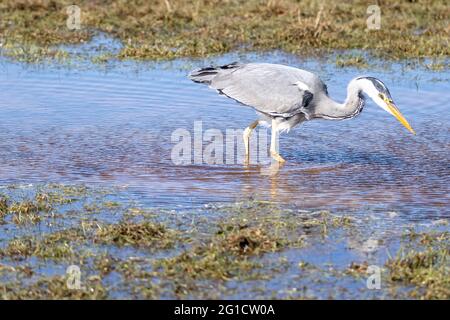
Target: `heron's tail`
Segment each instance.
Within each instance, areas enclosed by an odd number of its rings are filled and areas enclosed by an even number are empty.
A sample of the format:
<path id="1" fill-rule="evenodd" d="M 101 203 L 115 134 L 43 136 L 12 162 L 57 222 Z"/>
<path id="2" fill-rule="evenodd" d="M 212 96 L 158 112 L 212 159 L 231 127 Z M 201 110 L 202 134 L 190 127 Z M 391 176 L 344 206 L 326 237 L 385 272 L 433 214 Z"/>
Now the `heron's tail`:
<path id="1" fill-rule="evenodd" d="M 233 63 L 217 67 L 209 67 L 193 70 L 188 76 L 189 79 L 193 81 L 198 83 L 211 84 L 212 79 L 218 74 L 225 71 L 225 70 L 234 69 L 240 66 L 237 62 L 233 62 Z"/>

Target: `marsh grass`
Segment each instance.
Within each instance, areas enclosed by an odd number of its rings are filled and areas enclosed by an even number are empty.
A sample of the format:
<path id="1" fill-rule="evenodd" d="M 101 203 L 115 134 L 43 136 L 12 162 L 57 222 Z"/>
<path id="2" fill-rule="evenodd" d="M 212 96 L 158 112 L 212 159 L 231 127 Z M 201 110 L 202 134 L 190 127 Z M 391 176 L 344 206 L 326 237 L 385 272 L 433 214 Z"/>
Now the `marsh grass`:
<path id="1" fill-rule="evenodd" d="M 163 249 L 172 248 L 176 240 L 177 234 L 174 230 L 170 230 L 165 226 L 159 223 L 145 222 L 136 223 L 128 222 L 122 222 L 117 224 L 112 224 L 99 227 L 94 236 L 94 241 L 105 244 L 111 244 L 119 246 L 123 246 L 128 245 L 145 247 Z"/>
<path id="2" fill-rule="evenodd" d="M 410 240 L 417 241 L 419 246 L 412 249 L 407 247 L 400 250 L 396 256 L 387 261 L 386 266 L 389 271 L 389 280 L 395 283 L 402 283 L 413 287 L 408 291 L 409 297 L 424 299 L 448 299 L 450 296 L 450 263 L 449 259 L 450 235 L 447 231 L 437 233 L 420 233 L 422 234 L 410 233 L 408 236 Z"/>
<path id="3" fill-rule="evenodd" d="M 355 55 L 338 55 L 336 58 L 336 63 L 335 61 L 336 66 L 341 67 L 339 68 L 347 67 L 351 67 L 364 68 L 368 66 L 368 64 L 366 60 L 363 56 Z"/>
<path id="4" fill-rule="evenodd" d="M 305 211 L 271 202 L 254 200 L 229 204 L 210 204 L 203 211 L 187 214 L 126 204 L 111 196 L 111 192 L 74 186 L 49 185 L 38 187 L 25 193 L 20 189 L 10 188 L 0 199 L 0 211 L 4 217 L 4 228 L 15 221 L 6 218 L 19 212 L 23 215 L 37 214 L 41 219 L 40 225 L 17 224 L 14 228 L 19 235 L 3 239 L 0 248 L 0 294 L 2 298 L 99 299 L 120 295 L 137 298 L 218 298 L 235 294 L 236 284 L 246 284 L 267 299 L 268 293 L 264 288 L 265 283 L 287 272 L 307 280 L 308 286 L 289 288 L 273 297 L 297 298 L 314 297 L 314 290 L 328 281 L 353 278 L 362 281 L 367 275 L 368 261 L 356 261 L 342 268 L 288 259 L 284 253 L 294 250 L 298 253 L 335 242 L 337 238 L 355 237 L 358 242 L 361 227 L 353 216 L 333 214 L 327 211 Z M 448 284 L 448 232 L 426 232 L 418 233 L 411 231 L 402 236 L 403 251 L 385 263 L 384 273 L 389 288 L 406 290 L 408 298 L 425 299 L 444 299 L 449 297 Z M 83 276 L 83 289 L 78 291 L 69 290 L 65 285 L 66 278 L 64 271 L 71 264 L 80 266 Z M 101 208 L 101 214 L 92 215 L 85 203 Z M 42 223 L 51 223 L 54 227 L 40 231 Z M 44 271 L 53 268 L 61 271 L 55 276 Z M 61 213 L 50 217 L 46 215 L 47 210 Z M 116 221 L 111 224 L 111 215 Z"/>
<path id="5" fill-rule="evenodd" d="M 70 31 L 66 26 L 67 15 L 64 8 L 73 3 L 68 0 L 6 0 L 1 2 L 0 36 L 3 43 L 3 54 L 24 61 L 36 61 L 43 57 L 54 57 L 66 59 L 66 53 L 53 47 L 60 44 L 73 44 L 86 42 L 99 30 L 121 40 L 124 48 L 116 55 L 103 54 L 97 62 L 104 62 L 111 57 L 123 59 L 173 59 L 179 57 L 202 57 L 239 50 L 261 51 L 279 49 L 299 55 L 314 55 L 332 50 L 355 49 L 369 50 L 374 55 L 390 59 L 437 57 L 447 57 L 449 53 L 449 13 L 446 1 L 405 1 L 397 3 L 381 2 L 382 21 L 381 30 L 368 30 L 366 24 L 368 2 L 364 1 L 344 2 L 309 0 L 300 2 L 292 0 L 187 0 L 123 1 L 94 2 L 86 0 L 76 2 L 82 13 L 81 30 Z"/>
<path id="6" fill-rule="evenodd" d="M 7 216 L 11 216 L 11 220 L 18 225 L 35 224 L 40 223 L 45 216 L 51 215 L 55 207 L 70 204 L 79 200 L 88 195 L 89 193 L 85 186 L 71 186 L 47 185 L 44 190 L 39 186 L 32 195 L 22 195 L 13 199 L 12 199 L 6 195 L 0 195 L 0 218 L 6 218 Z M 13 186 L 9 189 L 14 190 Z"/>
<path id="7" fill-rule="evenodd" d="M 69 289 L 67 285 L 67 277 L 55 276 L 53 277 L 44 277 L 31 284 L 25 286 L 20 282 L 3 284 L 5 283 L 0 283 L 0 298 L 4 300 L 34 299 L 32 300 L 47 299 L 103 299 L 107 298 L 107 291 L 103 286 L 98 278 L 94 277 L 88 278 L 80 289 Z"/>
<path id="8" fill-rule="evenodd" d="M 0 195 L 0 218 L 2 218 L 8 214 L 8 198 L 5 196 Z"/>
<path id="9" fill-rule="evenodd" d="M 213 208 L 224 214 L 222 219 L 213 227 L 214 233 L 205 238 L 195 239 L 192 245 L 176 256 L 158 260 L 153 263 L 162 278 L 162 286 L 167 286 L 179 297 L 186 297 L 200 295 L 203 290 L 213 281 L 215 286 L 226 288 L 226 282 L 245 281 L 262 281 L 270 279 L 280 272 L 286 271 L 285 260 L 281 258 L 274 264 L 266 262 L 263 258 L 268 254 L 280 253 L 287 249 L 302 248 L 315 238 L 324 239 L 332 229 L 351 226 L 351 222 L 348 218 L 331 214 L 325 211 L 310 213 L 306 216 L 273 203 L 262 201 L 249 201 L 227 206 Z"/>
<path id="10" fill-rule="evenodd" d="M 46 260 L 60 260 L 70 258 L 74 256 L 74 250 L 71 244 L 62 237 L 58 239 L 58 234 L 56 233 L 44 239 L 40 239 L 28 237 L 20 238 L 9 241 L 6 247 L 0 250 L 0 257 L 8 257 L 15 260 L 23 260 L 29 257 L 35 257 Z"/>

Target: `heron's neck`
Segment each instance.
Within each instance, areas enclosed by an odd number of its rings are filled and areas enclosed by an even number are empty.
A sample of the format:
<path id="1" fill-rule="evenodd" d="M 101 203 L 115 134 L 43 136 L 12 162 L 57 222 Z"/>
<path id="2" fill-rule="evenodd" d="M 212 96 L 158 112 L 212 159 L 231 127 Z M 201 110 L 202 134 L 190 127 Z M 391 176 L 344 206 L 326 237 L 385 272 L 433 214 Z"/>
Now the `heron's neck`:
<path id="1" fill-rule="evenodd" d="M 333 119 L 340 119 L 353 118 L 361 112 L 364 105 L 365 100 L 358 85 L 353 81 L 349 83 L 347 90 L 347 95 L 346 99 L 343 103 L 339 103 L 331 99 L 330 99 L 325 103 L 323 108 L 319 108 L 319 112 L 326 118 Z"/>

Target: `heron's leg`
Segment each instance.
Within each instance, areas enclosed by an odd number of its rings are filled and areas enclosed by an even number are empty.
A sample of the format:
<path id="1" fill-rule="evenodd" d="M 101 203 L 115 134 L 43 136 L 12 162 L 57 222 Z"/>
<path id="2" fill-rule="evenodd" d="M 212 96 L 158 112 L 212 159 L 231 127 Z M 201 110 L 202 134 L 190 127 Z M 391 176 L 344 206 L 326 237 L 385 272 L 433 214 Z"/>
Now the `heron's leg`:
<path id="1" fill-rule="evenodd" d="M 245 129 L 243 135 L 245 149 L 246 163 L 249 163 L 250 158 L 249 149 L 249 144 L 250 138 L 252 131 L 256 128 L 259 123 L 259 120 L 256 120 Z"/>
<path id="2" fill-rule="evenodd" d="M 280 155 L 277 150 L 278 150 L 278 130 L 277 125 L 278 125 L 275 119 L 273 120 L 272 121 L 272 125 L 271 142 L 270 151 L 272 158 L 281 163 L 284 163 L 285 161 Z"/>

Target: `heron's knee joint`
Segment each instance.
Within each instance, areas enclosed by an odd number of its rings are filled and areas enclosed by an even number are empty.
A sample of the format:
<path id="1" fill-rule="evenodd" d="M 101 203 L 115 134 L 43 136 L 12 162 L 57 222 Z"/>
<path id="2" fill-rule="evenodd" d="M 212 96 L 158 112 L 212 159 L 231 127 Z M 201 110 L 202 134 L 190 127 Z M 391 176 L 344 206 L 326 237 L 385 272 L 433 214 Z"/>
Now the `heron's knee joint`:
<path id="1" fill-rule="evenodd" d="M 249 127 L 248 127 L 244 130 L 243 135 L 245 139 L 248 139 L 249 138 L 251 134 L 253 129 Z"/>

